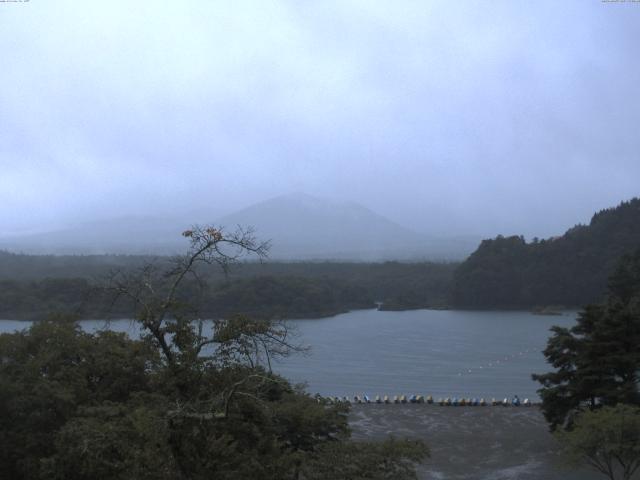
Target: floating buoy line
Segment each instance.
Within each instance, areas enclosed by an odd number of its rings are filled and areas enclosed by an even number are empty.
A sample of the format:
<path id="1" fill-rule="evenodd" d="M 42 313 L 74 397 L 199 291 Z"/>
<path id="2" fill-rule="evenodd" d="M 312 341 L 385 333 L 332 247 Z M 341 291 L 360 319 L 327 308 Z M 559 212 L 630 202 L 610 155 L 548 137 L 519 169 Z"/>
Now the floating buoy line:
<path id="1" fill-rule="evenodd" d="M 353 397 L 341 396 L 318 397 L 319 402 L 323 400 L 330 404 L 417 404 L 423 404 L 445 406 L 502 406 L 506 407 L 511 406 L 517 407 L 521 406 L 528 407 L 534 404 L 527 398 L 521 401 L 517 395 L 511 398 L 504 397 L 501 401 L 494 398 L 488 401 L 484 398 L 442 397 L 435 399 L 430 395 L 426 396 L 420 395 L 398 395 L 390 396 L 386 395 L 382 396 L 376 395 L 373 399 L 366 395 L 354 395 Z"/>
<path id="2" fill-rule="evenodd" d="M 518 358 L 523 356 L 536 350 L 537 349 L 528 348 L 521 351 L 510 355 L 506 355 L 497 359 L 483 364 L 478 366 L 463 369 L 463 370 L 458 372 L 456 376 L 461 376 L 471 374 L 477 370 L 491 369 L 506 364 L 511 361 Z"/>

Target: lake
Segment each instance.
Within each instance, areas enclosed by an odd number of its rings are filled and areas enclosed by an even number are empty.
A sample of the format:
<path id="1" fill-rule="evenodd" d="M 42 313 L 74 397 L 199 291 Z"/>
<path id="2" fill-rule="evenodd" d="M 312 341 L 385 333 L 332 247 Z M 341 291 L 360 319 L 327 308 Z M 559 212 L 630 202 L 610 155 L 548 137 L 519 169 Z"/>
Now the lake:
<path id="1" fill-rule="evenodd" d="M 290 357 L 274 365 L 274 369 L 294 382 L 307 382 L 309 392 L 325 395 L 391 395 L 410 394 L 496 398 L 518 396 L 537 400 L 537 383 L 531 380 L 531 373 L 542 373 L 550 370 L 542 354 L 552 325 L 572 326 L 577 315 L 573 311 L 560 316 L 538 316 L 528 312 L 494 311 L 417 310 L 400 312 L 358 310 L 328 318 L 290 321 L 296 327 L 300 342 L 310 346 L 309 354 Z M 135 334 L 137 330 L 129 320 L 114 320 L 109 323 L 111 329 Z M 28 322 L 0 320 L 0 333 L 28 327 Z M 88 332 L 105 327 L 105 321 L 85 321 L 81 324 Z"/>

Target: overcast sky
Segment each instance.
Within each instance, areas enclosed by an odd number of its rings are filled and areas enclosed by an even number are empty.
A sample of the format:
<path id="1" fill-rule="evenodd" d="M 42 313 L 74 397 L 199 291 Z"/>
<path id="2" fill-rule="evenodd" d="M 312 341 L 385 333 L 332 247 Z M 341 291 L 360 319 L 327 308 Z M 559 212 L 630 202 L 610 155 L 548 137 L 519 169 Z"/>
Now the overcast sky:
<path id="1" fill-rule="evenodd" d="M 133 214 L 192 214 L 206 210 L 216 216 L 267 198 L 296 191 L 362 204 L 398 222 L 429 233 L 554 235 L 579 222 L 588 222 L 592 212 L 640 194 L 640 3 L 604 3 L 599 0 L 551 1 L 270 1 L 33 1 L 0 4 L 0 232 L 43 229 L 81 220 Z"/>

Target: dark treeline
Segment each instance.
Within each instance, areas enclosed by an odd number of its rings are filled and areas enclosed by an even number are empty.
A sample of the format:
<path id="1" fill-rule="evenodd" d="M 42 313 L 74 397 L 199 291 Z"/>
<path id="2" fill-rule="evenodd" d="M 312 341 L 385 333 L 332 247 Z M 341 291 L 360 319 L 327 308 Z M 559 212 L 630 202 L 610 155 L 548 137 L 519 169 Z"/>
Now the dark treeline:
<path id="1" fill-rule="evenodd" d="M 199 289 L 186 286 L 183 292 L 185 302 L 197 306 L 202 316 L 215 318 L 237 313 L 273 318 L 305 318 L 327 316 L 354 309 L 375 307 L 376 302 L 384 302 L 385 308 L 396 309 L 445 306 L 449 303 L 451 281 L 456 264 L 387 262 L 380 263 L 297 262 L 293 263 L 278 262 L 270 263 L 248 262 L 234 266 L 227 277 L 214 268 L 204 268 L 201 276 L 207 283 L 203 296 Z M 112 270 L 132 271 L 151 261 L 162 266 L 169 258 L 155 257 L 110 255 L 98 256 L 34 256 L 0 252 L 0 318 L 27 319 L 40 318 L 51 312 L 70 313 L 86 318 L 100 318 L 131 315 L 131 308 L 124 301 L 114 305 L 96 288 L 105 283 Z"/>
<path id="2" fill-rule="evenodd" d="M 40 280 L 46 277 L 53 278 L 75 278 L 92 279 L 102 277 L 109 271 L 114 269 L 131 268 L 140 266 L 150 261 L 155 257 L 145 256 L 123 255 L 31 255 L 15 253 L 0 250 L 0 280 L 16 280 L 27 281 Z"/>
<path id="3" fill-rule="evenodd" d="M 483 241 L 477 250 L 456 270 L 453 291 L 453 302 L 456 306 L 471 308 L 526 308 L 555 305 L 572 307 L 601 301 L 606 291 L 607 278 L 613 271 L 618 260 L 640 246 L 640 199 L 635 198 L 616 207 L 600 211 L 593 216 L 589 225 L 579 225 L 567 231 L 562 237 L 526 242 L 523 237 L 516 236 L 508 237 L 499 236 L 495 239 Z"/>

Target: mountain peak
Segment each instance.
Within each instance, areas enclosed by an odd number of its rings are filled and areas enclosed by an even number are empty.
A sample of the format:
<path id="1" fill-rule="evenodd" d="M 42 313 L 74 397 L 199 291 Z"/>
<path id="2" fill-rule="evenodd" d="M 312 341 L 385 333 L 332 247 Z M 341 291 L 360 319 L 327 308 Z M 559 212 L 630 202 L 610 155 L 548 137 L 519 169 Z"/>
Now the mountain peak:
<path id="1" fill-rule="evenodd" d="M 403 249 L 415 248 L 426 240 L 422 236 L 386 218 L 355 202 L 342 202 L 314 196 L 301 192 L 294 192 L 269 199 L 250 206 L 221 219 L 219 223 L 226 226 L 243 225 L 254 227 L 258 237 L 272 240 L 273 247 L 271 256 L 277 258 L 302 258 L 325 259 L 329 258 L 370 259 L 404 254 Z"/>

